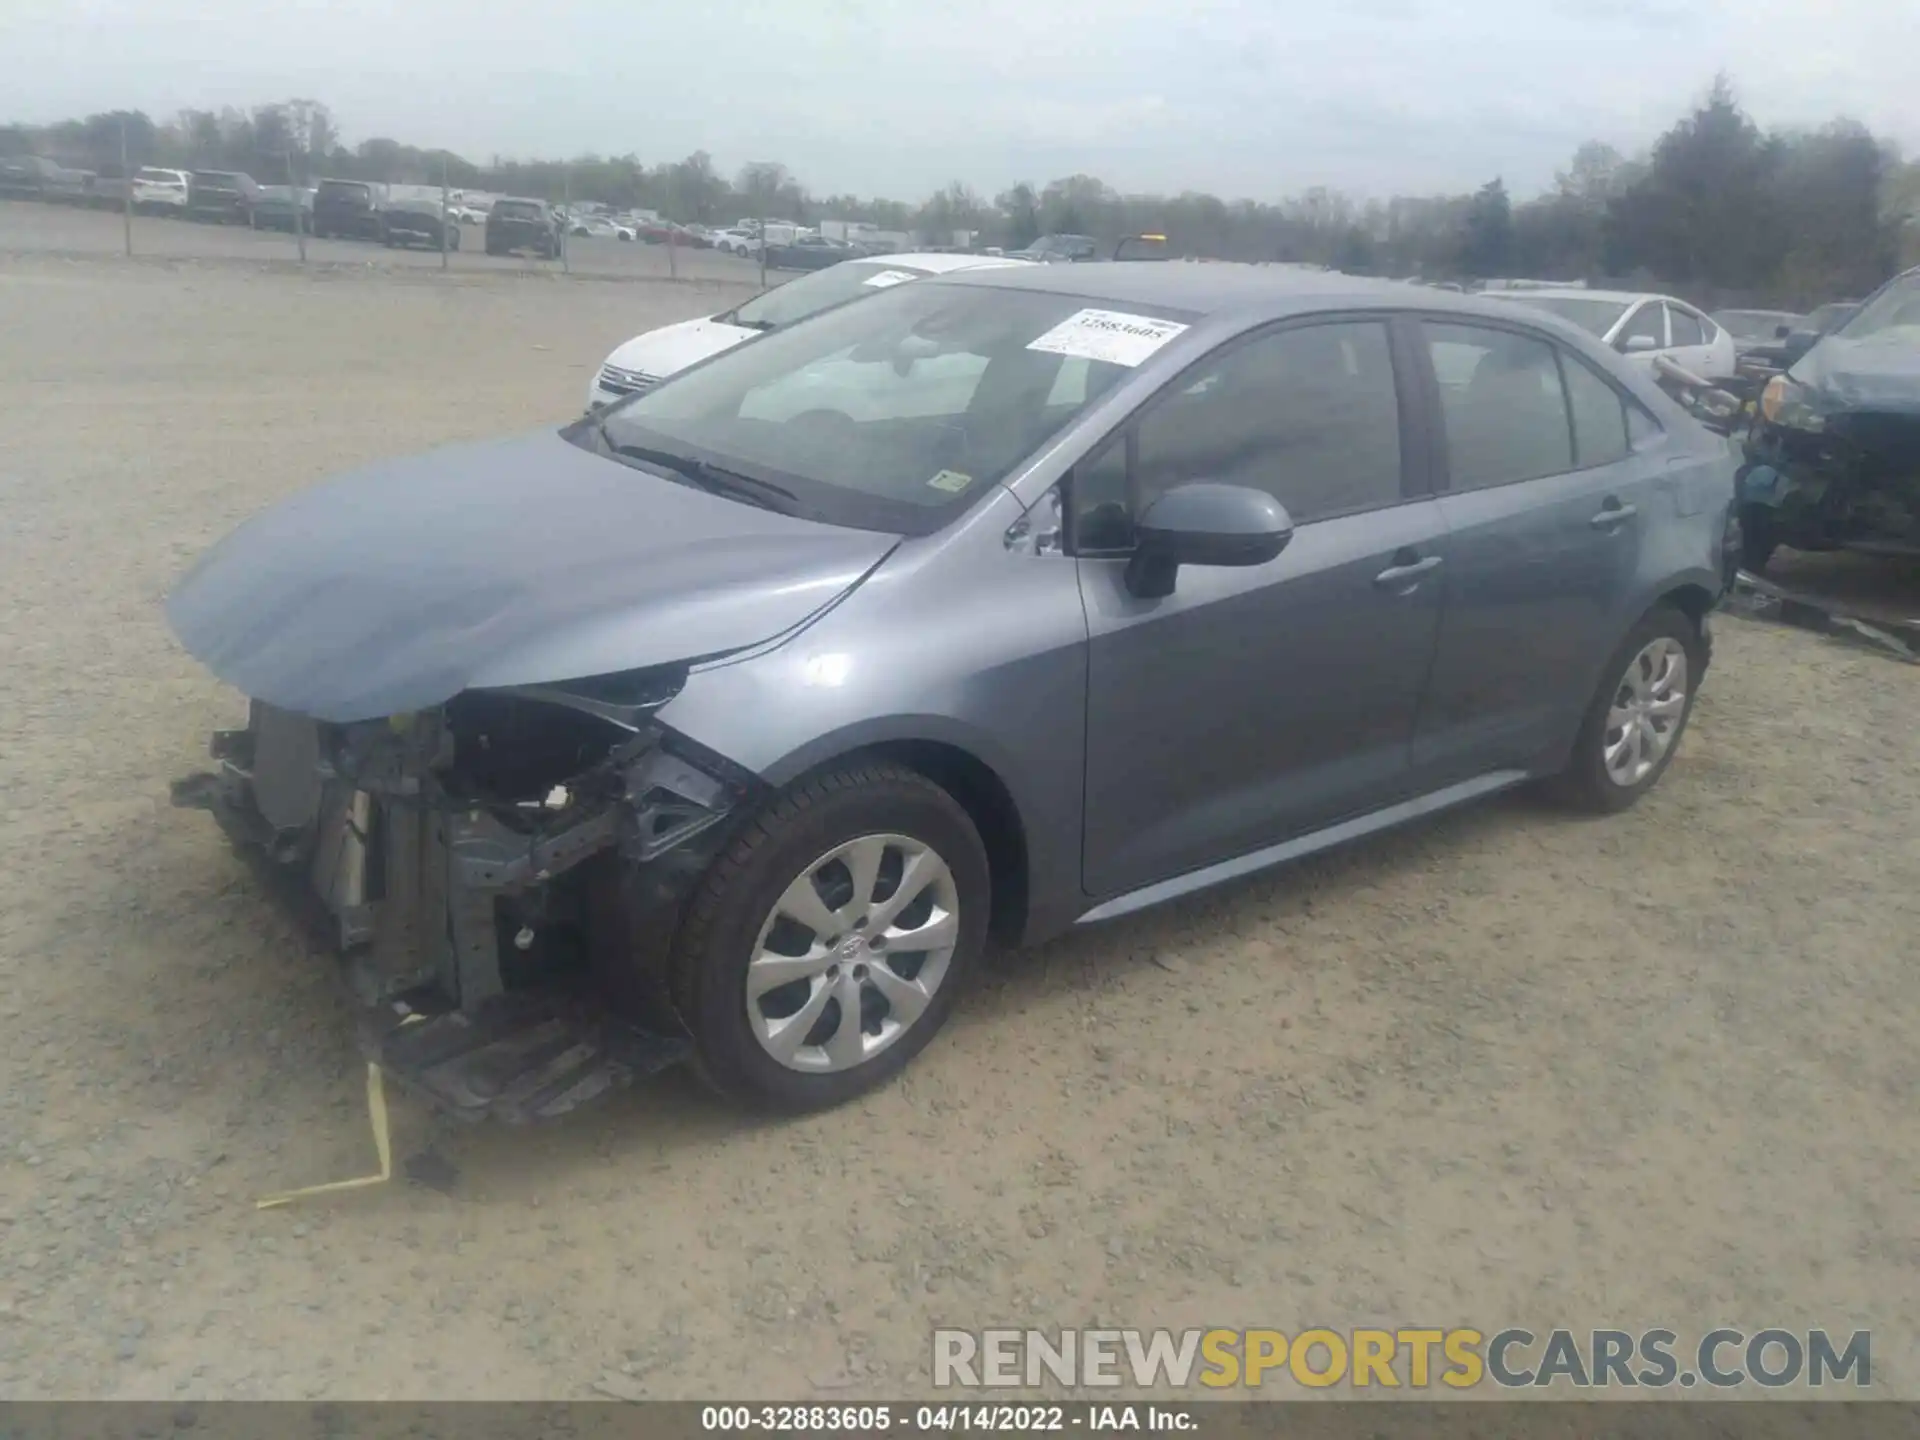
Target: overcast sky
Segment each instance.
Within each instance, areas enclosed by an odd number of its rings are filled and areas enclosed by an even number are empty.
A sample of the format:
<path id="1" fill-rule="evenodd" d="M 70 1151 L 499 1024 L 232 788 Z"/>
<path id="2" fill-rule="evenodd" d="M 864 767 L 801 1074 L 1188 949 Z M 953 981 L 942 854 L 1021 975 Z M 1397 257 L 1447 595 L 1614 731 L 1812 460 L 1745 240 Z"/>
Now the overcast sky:
<path id="1" fill-rule="evenodd" d="M 956 177 L 990 195 L 1014 181 L 1089 172 L 1126 191 L 1193 189 L 1269 200 L 1320 183 L 1367 195 L 1466 189 L 1498 174 L 1521 195 L 1541 189 L 1583 139 L 1601 138 L 1630 153 L 1651 141 L 1725 68 L 1762 125 L 1814 125 L 1845 114 L 1920 152 L 1920 105 L 1913 102 L 1920 0 L 1073 0 L 264 0 L 0 0 L 0 118 L 41 122 L 125 105 L 165 118 L 183 107 L 246 106 L 300 95 L 328 103 L 350 144 L 380 134 L 473 157 L 635 152 L 650 164 L 706 148 L 726 174 L 750 159 L 782 160 L 817 194 L 851 191 L 914 200 Z"/>

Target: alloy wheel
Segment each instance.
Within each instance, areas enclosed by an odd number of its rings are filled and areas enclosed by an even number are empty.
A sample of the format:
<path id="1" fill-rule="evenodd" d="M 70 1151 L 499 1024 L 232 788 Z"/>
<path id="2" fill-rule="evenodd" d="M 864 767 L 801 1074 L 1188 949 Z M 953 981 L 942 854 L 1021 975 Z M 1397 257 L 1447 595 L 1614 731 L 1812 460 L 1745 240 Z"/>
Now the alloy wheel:
<path id="1" fill-rule="evenodd" d="M 956 881 L 947 862 L 927 844 L 900 834 L 874 834 L 847 841 L 814 860 L 784 890 L 761 925 L 747 970 L 745 996 L 750 1026 L 766 1054 L 788 1069 L 812 1073 L 843 1072 L 865 1063 L 896 1043 L 925 1012 L 947 975 L 961 933 Z"/>
<path id="2" fill-rule="evenodd" d="M 1688 659 L 1684 646 L 1676 639 L 1662 635 L 1650 641 L 1631 661 L 1613 693 L 1602 741 L 1604 767 L 1611 782 L 1625 789 L 1642 782 L 1664 759 L 1676 739 L 1687 705 Z"/>

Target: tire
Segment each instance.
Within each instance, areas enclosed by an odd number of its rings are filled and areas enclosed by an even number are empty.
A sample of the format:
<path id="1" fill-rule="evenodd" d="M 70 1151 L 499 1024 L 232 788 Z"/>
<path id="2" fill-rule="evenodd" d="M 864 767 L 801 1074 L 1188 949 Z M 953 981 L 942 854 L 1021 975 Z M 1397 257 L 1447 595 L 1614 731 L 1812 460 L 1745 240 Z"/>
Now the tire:
<path id="1" fill-rule="evenodd" d="M 841 1104 L 889 1080 L 914 1058 L 947 1019 L 985 940 L 991 896 L 987 858 L 977 830 L 961 805 L 925 777 L 893 763 L 857 760 L 796 782 L 745 824 L 703 879 L 675 941 L 671 973 L 676 1004 L 694 1039 L 699 1071 L 716 1090 L 759 1108 L 797 1114 Z M 871 917 L 908 933 L 957 910 L 950 950 L 876 949 L 862 933 Z M 750 999 L 749 968 L 755 954 L 804 955 L 812 950 L 819 958 L 798 961 L 793 981 L 767 986 Z M 931 875 L 892 920 L 878 913 L 914 846 L 920 873 Z M 836 851 L 856 846 L 876 863 L 875 902 L 855 904 L 852 869 Z M 851 927 L 837 937 L 783 916 L 786 899 L 817 874 L 804 892 L 820 902 L 820 925 Z M 785 1033 L 791 1061 L 775 1057 L 781 1038 L 768 1034 L 784 1019 L 810 1028 Z M 828 1042 L 876 1047 L 863 1059 L 829 1054 Z M 887 995 L 923 1007 L 886 1038 L 900 1014 Z M 859 995 L 859 1024 L 841 1024 L 843 996 Z M 844 895 L 837 913 L 827 906 Z"/>
<path id="2" fill-rule="evenodd" d="M 1742 507 L 1740 514 L 1742 540 L 1740 567 L 1755 575 L 1763 571 L 1780 543 L 1777 524 L 1772 510 L 1765 505 L 1751 504 Z"/>
<path id="3" fill-rule="evenodd" d="M 1705 669 L 1706 649 L 1698 624 L 1683 612 L 1665 604 L 1654 607 L 1638 622 L 1608 661 L 1604 681 L 1586 711 L 1566 769 L 1548 783 L 1551 794 L 1569 807 L 1600 814 L 1618 813 L 1631 807 L 1658 782 L 1680 747 Z M 1611 721 L 1617 700 L 1629 709 L 1649 701 L 1671 702 L 1673 689 L 1679 689 L 1679 714 L 1665 716 L 1665 729 L 1660 728 L 1658 711 L 1647 710 L 1642 742 L 1630 744 L 1619 776 L 1608 767 L 1608 741 L 1621 734 Z M 1662 668 L 1677 654 L 1685 663 L 1677 684 L 1662 684 Z M 1666 742 L 1641 770 L 1660 734 Z"/>

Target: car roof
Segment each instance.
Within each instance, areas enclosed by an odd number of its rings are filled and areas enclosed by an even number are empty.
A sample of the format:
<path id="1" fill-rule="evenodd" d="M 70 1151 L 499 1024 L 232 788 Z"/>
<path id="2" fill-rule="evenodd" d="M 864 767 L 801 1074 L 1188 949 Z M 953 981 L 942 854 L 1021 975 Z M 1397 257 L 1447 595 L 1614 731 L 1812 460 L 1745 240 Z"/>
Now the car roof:
<path id="1" fill-rule="evenodd" d="M 1001 288 L 1029 289 L 1107 302 L 1152 305 L 1205 315 L 1249 309 L 1331 309 L 1344 302 L 1375 306 L 1395 303 L 1429 309 L 1457 309 L 1487 315 L 1492 307 L 1472 297 L 1409 286 L 1403 282 L 1356 277 L 1341 273 L 1227 262 L 1196 265 L 1174 261 L 1119 261 L 1066 266 L 1019 264 L 1017 271 L 985 277 L 957 276 L 948 284 L 982 283 Z"/>
<path id="2" fill-rule="evenodd" d="M 881 263 L 912 267 L 935 275 L 967 270 L 1001 268 L 1040 269 L 1031 262 L 1004 256 L 989 256 L 966 253 L 932 252 L 906 252 L 908 253 L 874 255 L 846 263 Z"/>
<path id="3" fill-rule="evenodd" d="M 1659 292 L 1635 292 L 1568 287 L 1560 289 L 1538 289 L 1487 291 L 1483 293 L 1505 299 L 1532 299 L 1541 298 L 1564 299 L 1589 299 L 1628 304 L 1651 299 L 1671 300 L 1684 305 L 1689 303 Z"/>

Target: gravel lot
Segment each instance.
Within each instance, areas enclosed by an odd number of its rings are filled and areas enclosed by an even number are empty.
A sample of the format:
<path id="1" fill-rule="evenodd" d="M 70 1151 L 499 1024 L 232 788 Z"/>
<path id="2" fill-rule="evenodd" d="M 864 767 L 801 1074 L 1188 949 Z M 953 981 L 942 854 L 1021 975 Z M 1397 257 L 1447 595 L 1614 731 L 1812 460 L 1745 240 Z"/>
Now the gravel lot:
<path id="1" fill-rule="evenodd" d="M 995 965 L 944 1036 L 897 1085 L 847 1110 L 790 1124 L 748 1122 L 671 1075 L 557 1129 L 444 1131 L 406 1101 L 394 1105 L 399 1154 L 434 1141 L 459 1172 L 451 1195 L 404 1184 L 258 1214 L 254 1196 L 369 1170 L 360 1068 L 327 964 L 257 892 L 205 817 L 171 812 L 164 793 L 238 704 L 171 644 L 158 605 L 174 575 L 241 517 L 336 468 L 396 452 L 565 419 L 609 346 L 645 326 L 721 308 L 738 289 L 427 272 L 25 255 L 39 218 L 0 210 L 0 770 L 0 1392 L 11 1396 L 580 1397 L 610 1370 L 659 1397 L 895 1395 L 925 1391 L 934 1324 L 1654 1326 L 1872 1328 L 1877 1393 L 1920 1398 L 1919 1046 L 1910 943 L 1920 911 L 1914 671 L 1795 632 L 1723 619 L 1716 667 L 1668 781 L 1631 816 L 1578 822 L 1516 797 Z"/>

